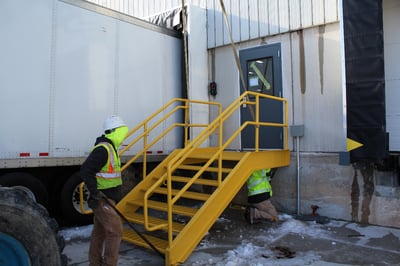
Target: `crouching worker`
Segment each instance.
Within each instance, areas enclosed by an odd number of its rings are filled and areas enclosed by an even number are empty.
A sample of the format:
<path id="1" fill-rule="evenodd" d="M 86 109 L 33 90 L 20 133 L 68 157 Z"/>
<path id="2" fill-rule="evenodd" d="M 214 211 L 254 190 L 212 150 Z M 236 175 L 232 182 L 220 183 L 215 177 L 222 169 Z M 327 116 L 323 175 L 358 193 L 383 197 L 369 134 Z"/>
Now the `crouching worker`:
<path id="1" fill-rule="evenodd" d="M 271 202 L 270 199 L 272 196 L 272 188 L 270 183 L 271 173 L 271 169 L 263 169 L 254 171 L 247 181 L 248 193 L 248 202 L 250 206 L 247 207 L 245 211 L 245 220 L 251 224 L 263 219 L 275 222 L 278 221 L 278 215 L 276 209 Z"/>
<path id="2" fill-rule="evenodd" d="M 94 223 L 90 241 L 89 254 L 89 260 L 90 266 L 106 266 L 117 265 L 118 259 L 119 249 L 122 237 L 122 223 L 120 218 L 114 209 L 108 204 L 114 204 L 120 200 L 122 180 L 120 171 L 121 165 L 119 156 L 117 151 L 128 133 L 128 128 L 120 117 L 116 116 L 111 116 L 105 120 L 103 127 L 105 134 L 97 138 L 94 147 L 85 161 L 82 165 L 80 171 L 81 176 L 87 187 L 90 193 L 88 204 L 93 211 L 94 217 Z"/>

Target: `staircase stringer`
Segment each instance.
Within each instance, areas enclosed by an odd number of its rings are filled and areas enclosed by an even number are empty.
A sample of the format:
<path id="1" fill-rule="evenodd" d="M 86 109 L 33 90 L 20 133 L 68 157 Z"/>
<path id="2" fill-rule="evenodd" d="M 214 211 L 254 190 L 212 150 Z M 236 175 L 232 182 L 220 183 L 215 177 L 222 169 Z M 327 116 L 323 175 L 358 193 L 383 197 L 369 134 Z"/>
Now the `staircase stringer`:
<path id="1" fill-rule="evenodd" d="M 247 152 L 232 170 L 219 187 L 214 192 L 210 197 L 197 212 L 196 214 L 174 240 L 170 246 L 166 251 L 166 265 L 175 265 L 184 262 L 201 240 L 232 200 L 241 188 L 246 182 L 248 178 L 254 170 L 265 168 L 275 168 L 289 165 L 290 161 L 290 154 L 288 150 L 275 150 L 273 151 Z"/>

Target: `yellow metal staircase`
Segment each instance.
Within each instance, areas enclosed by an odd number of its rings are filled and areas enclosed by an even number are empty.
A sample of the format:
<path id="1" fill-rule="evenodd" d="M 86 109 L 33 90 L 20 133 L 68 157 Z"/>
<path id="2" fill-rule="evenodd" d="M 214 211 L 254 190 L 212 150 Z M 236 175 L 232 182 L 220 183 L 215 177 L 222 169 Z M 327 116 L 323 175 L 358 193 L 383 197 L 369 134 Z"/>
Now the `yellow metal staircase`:
<path id="1" fill-rule="evenodd" d="M 143 150 L 125 164 L 123 170 L 140 157 L 143 161 L 143 180 L 118 203 L 117 208 L 131 223 L 136 224 L 142 235 L 161 253 L 165 255 L 165 265 L 178 265 L 184 262 L 244 184 L 251 173 L 256 169 L 269 168 L 275 168 L 289 165 L 290 156 L 287 144 L 288 129 L 287 104 L 285 99 L 270 96 L 251 92 L 245 92 L 213 121 L 208 125 L 196 125 L 188 123 L 189 106 L 194 103 L 205 104 L 204 102 L 175 99 L 173 102 L 179 101 L 183 103 L 177 106 L 170 112 L 166 112 L 166 106 L 174 106 L 171 102 L 159 110 L 147 120 L 132 130 L 129 135 L 143 128 L 142 133 L 122 150 L 121 155 L 137 143 L 143 144 Z M 147 150 L 164 137 L 176 127 L 184 128 L 185 143 L 183 148 L 177 149 L 170 153 L 157 167 L 147 174 L 145 165 Z M 284 145 L 282 150 L 259 150 L 258 146 L 259 128 L 264 126 L 271 127 L 282 127 L 284 134 Z M 259 99 L 265 97 L 281 102 L 284 109 L 284 116 L 283 123 L 272 123 L 265 121 L 259 121 Z M 253 107 L 254 120 L 245 122 L 223 142 L 224 124 L 244 104 Z M 162 112 L 166 113 L 166 117 L 170 117 L 176 110 L 184 110 L 185 123 L 175 123 L 161 134 L 152 140 L 146 139 L 154 128 L 162 123 L 164 118 L 150 124 L 150 120 Z M 232 151 L 228 149 L 233 140 L 239 136 L 243 129 L 249 126 L 255 126 L 255 149 L 251 151 Z M 123 234 L 123 240 L 143 247 L 151 248 L 136 232 L 126 227 Z M 190 142 L 187 137 L 190 127 L 206 127 Z M 218 136 L 218 144 L 214 147 L 205 147 L 213 133 Z M 254 97 L 255 101 L 248 101 L 249 93 Z M 221 111 L 220 104 L 210 103 L 217 106 Z"/>

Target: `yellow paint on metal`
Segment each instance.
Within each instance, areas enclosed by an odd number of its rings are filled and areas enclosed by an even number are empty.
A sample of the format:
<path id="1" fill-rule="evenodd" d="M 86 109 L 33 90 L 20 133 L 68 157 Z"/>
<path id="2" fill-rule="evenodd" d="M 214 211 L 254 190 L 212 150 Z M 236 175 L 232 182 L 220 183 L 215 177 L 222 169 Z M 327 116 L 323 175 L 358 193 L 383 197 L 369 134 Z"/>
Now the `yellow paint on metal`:
<path id="1" fill-rule="evenodd" d="M 185 141 L 185 147 L 175 150 L 148 174 L 144 171 L 143 180 L 138 184 L 117 204 L 117 208 L 134 223 L 143 225 L 149 235 L 150 240 L 163 243 L 156 247 L 165 255 L 165 265 L 179 265 L 184 262 L 218 218 L 244 184 L 251 173 L 255 170 L 266 168 L 275 168 L 290 165 L 290 152 L 288 148 L 288 105 L 285 99 L 255 92 L 247 91 L 230 105 L 195 138 Z M 253 104 L 258 111 L 261 97 L 283 102 L 284 112 L 283 123 L 276 123 L 268 121 L 260 121 L 260 116 L 256 116 L 253 121 L 247 121 L 236 130 L 226 139 L 222 138 L 224 125 L 245 104 Z M 235 152 L 227 150 L 229 146 L 242 132 L 247 126 L 262 127 L 282 127 L 284 132 L 283 149 L 279 150 L 259 150 L 259 136 L 257 129 L 255 133 L 255 147 L 253 151 Z M 142 129 L 143 133 L 125 148 L 121 154 L 138 142 L 143 144 L 143 150 L 139 153 L 146 162 L 145 157 L 149 148 L 155 144 L 155 140 L 147 139 L 156 127 L 149 123 L 150 118 L 141 123 L 136 129 Z M 184 127 L 185 131 L 200 125 L 190 124 L 186 118 L 184 123 L 176 123 L 155 138 L 158 142 L 174 127 Z M 191 186 L 201 184 L 211 184 L 214 189 L 205 196 L 198 192 L 194 193 L 190 191 Z M 124 232 L 123 240 L 142 246 L 147 247 L 149 246 L 131 232 Z M 181 199 L 186 197 L 202 202 L 195 209 L 180 205 Z M 205 144 L 213 134 L 218 134 L 219 138 L 215 147 L 204 148 Z M 173 219 L 176 214 L 188 217 L 188 222 L 179 227 Z M 155 210 L 165 212 L 163 219 L 155 219 L 151 215 Z M 159 239 L 150 235 L 154 231 L 166 231 L 165 237 Z M 164 194 L 166 199 L 158 203 L 154 199 L 153 194 Z M 218 173 L 213 180 L 202 179 L 205 173 Z M 178 106 L 184 108 L 185 114 L 190 114 L 189 109 L 191 104 L 185 103 Z M 165 123 L 166 119 L 171 116 L 173 112 L 162 112 L 167 114 L 167 118 L 155 121 L 156 124 Z M 172 183 L 178 180 L 183 185 L 178 189 L 172 187 Z M 125 164 L 124 169 L 138 158 L 137 155 Z M 236 163 L 231 167 L 226 166 L 224 162 Z M 248 101 L 250 94 L 255 101 Z M 162 107 L 160 112 L 166 109 Z"/>
<path id="2" fill-rule="evenodd" d="M 348 137 L 346 141 L 347 143 L 347 151 L 350 151 L 358 148 L 363 146 L 365 144 L 360 143 L 349 138 Z"/>

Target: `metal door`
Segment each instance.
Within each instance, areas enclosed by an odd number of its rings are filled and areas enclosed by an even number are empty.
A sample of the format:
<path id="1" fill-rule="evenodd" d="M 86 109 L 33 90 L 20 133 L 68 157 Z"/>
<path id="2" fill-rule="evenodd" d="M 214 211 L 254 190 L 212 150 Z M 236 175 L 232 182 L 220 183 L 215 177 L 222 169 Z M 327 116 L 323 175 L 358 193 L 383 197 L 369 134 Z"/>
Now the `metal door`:
<path id="1" fill-rule="evenodd" d="M 266 45 L 239 51 L 240 63 L 244 74 L 245 84 L 248 88 L 243 88 L 242 82 L 240 88 L 242 93 L 246 90 L 253 91 L 278 97 L 282 97 L 282 79 L 281 60 L 280 56 L 281 44 L 276 44 Z M 259 145 L 259 149 L 283 149 L 283 129 L 280 127 L 260 126 Z M 266 122 L 283 123 L 283 107 L 282 102 L 264 98 L 260 100 L 260 106 L 259 113 L 260 121 Z M 241 146 L 243 150 L 250 150 L 255 148 L 255 130 L 254 126 L 248 126 L 242 131 L 241 138 Z M 255 108 L 249 105 L 241 107 L 241 123 L 250 120 L 254 120 L 255 113 Z M 255 100 L 251 98 L 249 100 Z"/>

